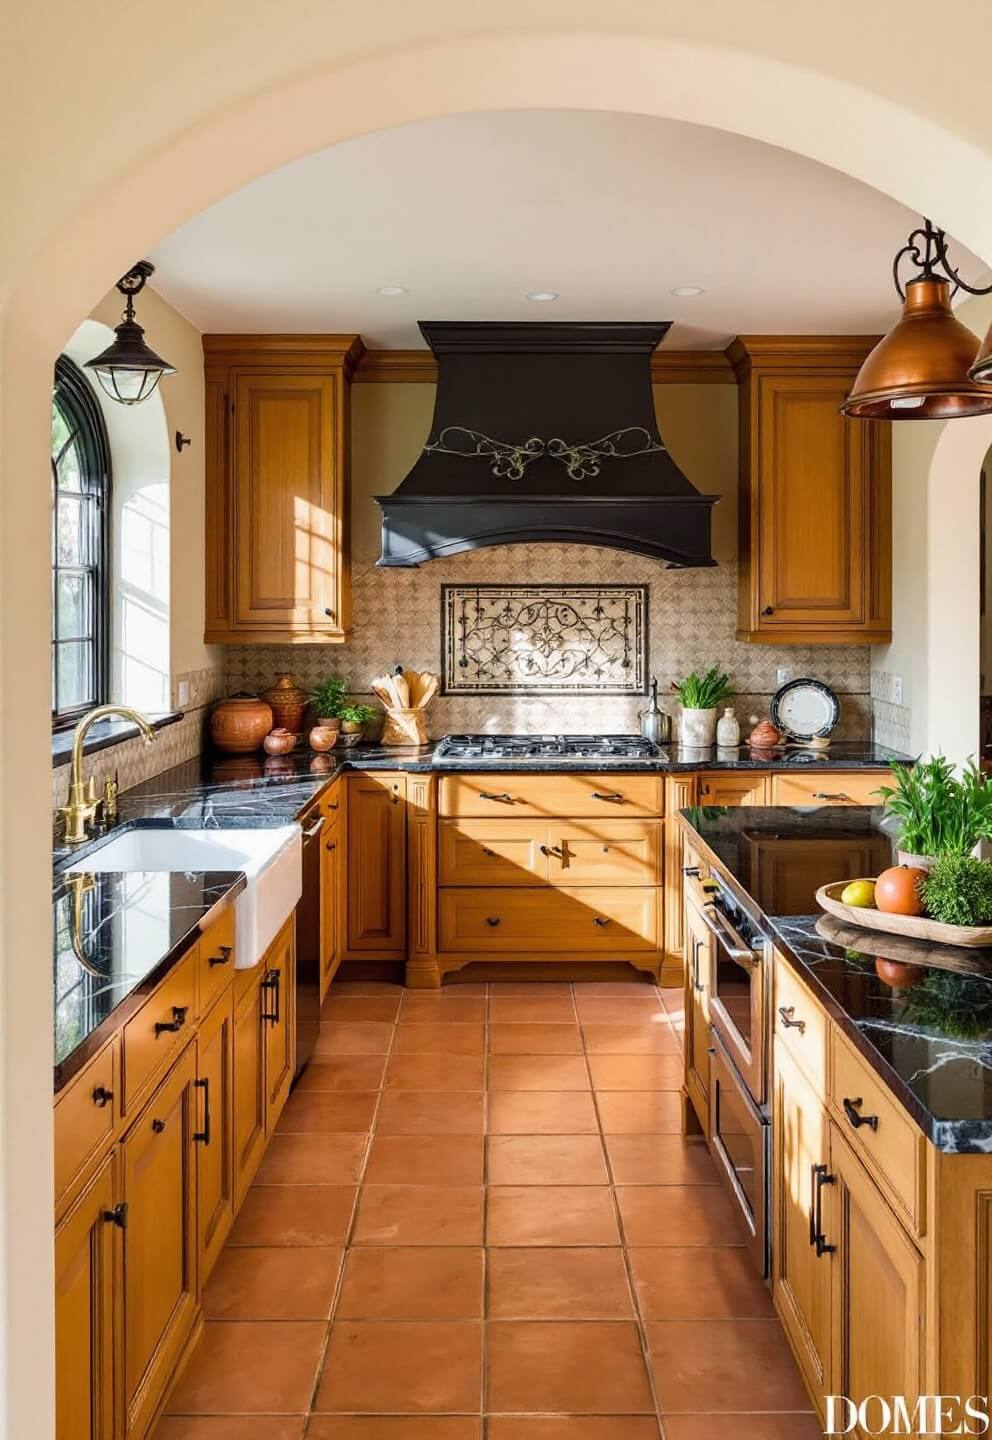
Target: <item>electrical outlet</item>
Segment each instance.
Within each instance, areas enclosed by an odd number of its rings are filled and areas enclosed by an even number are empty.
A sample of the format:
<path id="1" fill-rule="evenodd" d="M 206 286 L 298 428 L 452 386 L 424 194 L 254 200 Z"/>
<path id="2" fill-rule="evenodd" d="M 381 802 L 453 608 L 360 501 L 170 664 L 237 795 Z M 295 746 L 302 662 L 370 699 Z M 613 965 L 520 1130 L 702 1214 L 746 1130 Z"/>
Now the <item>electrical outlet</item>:
<path id="1" fill-rule="evenodd" d="M 895 705 L 902 706 L 904 702 L 903 687 L 903 680 L 901 676 L 893 675 L 891 678 L 891 702 Z"/>
<path id="2" fill-rule="evenodd" d="M 788 683 L 790 672 L 787 667 L 778 667 L 776 671 L 776 686 L 779 688 Z"/>
<path id="3" fill-rule="evenodd" d="M 188 680 L 179 680 L 177 688 L 177 703 L 180 708 L 185 707 L 189 702 L 189 684 Z"/>

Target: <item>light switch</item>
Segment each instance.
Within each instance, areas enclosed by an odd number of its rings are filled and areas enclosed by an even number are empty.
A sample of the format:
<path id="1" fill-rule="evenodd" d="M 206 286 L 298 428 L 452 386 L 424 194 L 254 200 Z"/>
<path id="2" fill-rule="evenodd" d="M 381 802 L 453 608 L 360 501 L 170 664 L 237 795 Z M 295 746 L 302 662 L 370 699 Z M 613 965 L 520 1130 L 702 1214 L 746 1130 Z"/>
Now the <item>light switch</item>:
<path id="1" fill-rule="evenodd" d="M 177 688 L 177 703 L 180 708 L 185 707 L 189 702 L 189 684 L 188 680 L 179 680 Z"/>
<path id="2" fill-rule="evenodd" d="M 776 685 L 779 689 L 788 682 L 790 673 L 788 668 L 779 666 L 776 671 Z"/>
<path id="3" fill-rule="evenodd" d="M 891 695 L 893 704 L 899 706 L 903 705 L 904 701 L 903 696 L 903 681 L 901 676 L 893 675 L 891 678 Z"/>

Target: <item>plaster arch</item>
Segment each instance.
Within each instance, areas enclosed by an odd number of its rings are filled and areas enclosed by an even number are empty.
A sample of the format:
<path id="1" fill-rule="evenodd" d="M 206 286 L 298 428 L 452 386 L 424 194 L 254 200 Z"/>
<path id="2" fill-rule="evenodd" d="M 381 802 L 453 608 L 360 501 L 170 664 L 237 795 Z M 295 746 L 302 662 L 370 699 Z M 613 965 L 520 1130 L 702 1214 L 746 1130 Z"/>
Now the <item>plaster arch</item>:
<path id="1" fill-rule="evenodd" d="M 840 76 L 757 53 L 753 35 L 737 49 L 651 33 L 642 8 L 638 25 L 626 5 L 613 34 L 585 6 L 569 15 L 557 5 L 548 29 L 444 38 L 443 28 L 473 24 L 440 3 L 422 9 L 441 16 L 435 40 L 401 49 L 384 30 L 368 33 L 364 58 L 276 77 L 278 69 L 246 81 L 239 99 L 218 104 L 211 77 L 202 77 L 195 107 L 185 98 L 140 152 L 107 145 L 100 118 L 74 113 L 67 125 L 87 179 L 66 215 L 50 209 L 17 232 L 4 287 L 0 421 L 0 982 L 5 1000 L 0 1024 L 0 1428 L 8 1435 L 48 1437 L 53 1430 L 50 1212 L 37 1196 L 51 1194 L 51 984 L 44 965 L 18 965 L 18 957 L 47 950 L 48 756 L 44 714 L 48 685 L 48 508 L 44 485 L 33 488 L 23 478 L 45 473 L 51 362 L 81 318 L 138 256 L 184 219 L 260 173 L 351 135 L 458 110 L 540 107 L 620 109 L 713 125 L 791 149 L 851 174 L 938 219 L 975 253 L 992 257 L 992 154 L 957 129 Z M 189 45 L 182 6 L 158 19 L 155 44 Z M 54 104 L 58 89 L 47 74 L 37 58 L 37 89 Z M 952 94 L 959 77 L 942 72 L 928 81 Z M 719 7 L 713 18 L 713 34 L 726 34 L 732 18 Z M 91 39 L 93 63 L 108 72 Z"/>

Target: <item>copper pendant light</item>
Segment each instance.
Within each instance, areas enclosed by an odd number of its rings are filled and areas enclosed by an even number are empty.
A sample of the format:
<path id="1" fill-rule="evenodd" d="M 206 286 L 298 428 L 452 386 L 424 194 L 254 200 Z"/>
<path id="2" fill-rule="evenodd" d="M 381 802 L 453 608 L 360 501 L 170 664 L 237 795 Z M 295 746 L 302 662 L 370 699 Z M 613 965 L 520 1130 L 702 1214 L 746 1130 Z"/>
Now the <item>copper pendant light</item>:
<path id="1" fill-rule="evenodd" d="M 974 295 L 990 293 L 992 287 L 978 288 L 965 283 L 948 262 L 946 234 L 924 219 L 924 228 L 914 231 L 894 259 L 893 276 L 896 288 L 904 303 L 901 318 L 868 355 L 841 410 L 848 417 L 891 420 L 955 418 L 992 412 L 992 355 L 987 362 L 989 386 L 975 382 L 977 344 L 974 333 L 954 317 L 950 299 L 959 287 Z M 918 269 L 903 288 L 899 276 L 900 263 L 908 257 Z"/>

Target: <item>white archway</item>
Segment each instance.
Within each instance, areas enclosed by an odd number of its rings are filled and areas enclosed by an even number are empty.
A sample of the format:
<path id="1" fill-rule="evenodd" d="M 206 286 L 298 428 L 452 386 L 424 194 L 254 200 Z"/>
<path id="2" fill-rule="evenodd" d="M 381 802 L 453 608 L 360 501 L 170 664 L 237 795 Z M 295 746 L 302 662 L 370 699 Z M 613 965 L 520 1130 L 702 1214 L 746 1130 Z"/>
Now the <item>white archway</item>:
<path id="1" fill-rule="evenodd" d="M 0 982 L 5 1000 L 0 1027 L 0 1281 L 5 1434 L 45 1439 L 52 1431 L 51 1237 L 49 1208 L 37 1198 L 52 1193 L 50 1060 L 51 988 L 47 973 L 48 809 L 46 697 L 48 692 L 48 512 L 46 487 L 29 479 L 46 473 L 52 360 L 82 317 L 139 255 L 180 222 L 258 174 L 349 136 L 437 114 L 493 108 L 584 108 L 625 110 L 713 125 L 788 148 L 845 171 L 934 216 L 979 255 L 992 256 L 992 154 L 969 142 L 961 132 L 830 74 L 758 55 L 751 35 L 735 51 L 642 32 L 606 33 L 606 21 L 579 32 L 576 20 L 557 9 L 552 27 L 540 33 L 468 35 L 407 49 L 391 49 L 388 34 L 370 35 L 364 59 L 279 78 L 274 54 L 271 73 L 245 80 L 245 99 L 216 108 L 212 86 L 204 78 L 197 116 L 184 118 L 125 173 L 109 174 L 96 162 L 84 201 L 11 245 L 2 336 L 3 388 L 0 394 L 0 809 Z M 156 27 L 188 46 L 184 13 L 160 16 Z M 439 25 L 471 25 L 451 10 Z M 103 136 L 92 126 L 88 142 L 97 150 Z M 716 14 L 712 30 L 723 30 L 728 17 Z M 960 442 L 948 440 L 949 459 Z"/>

